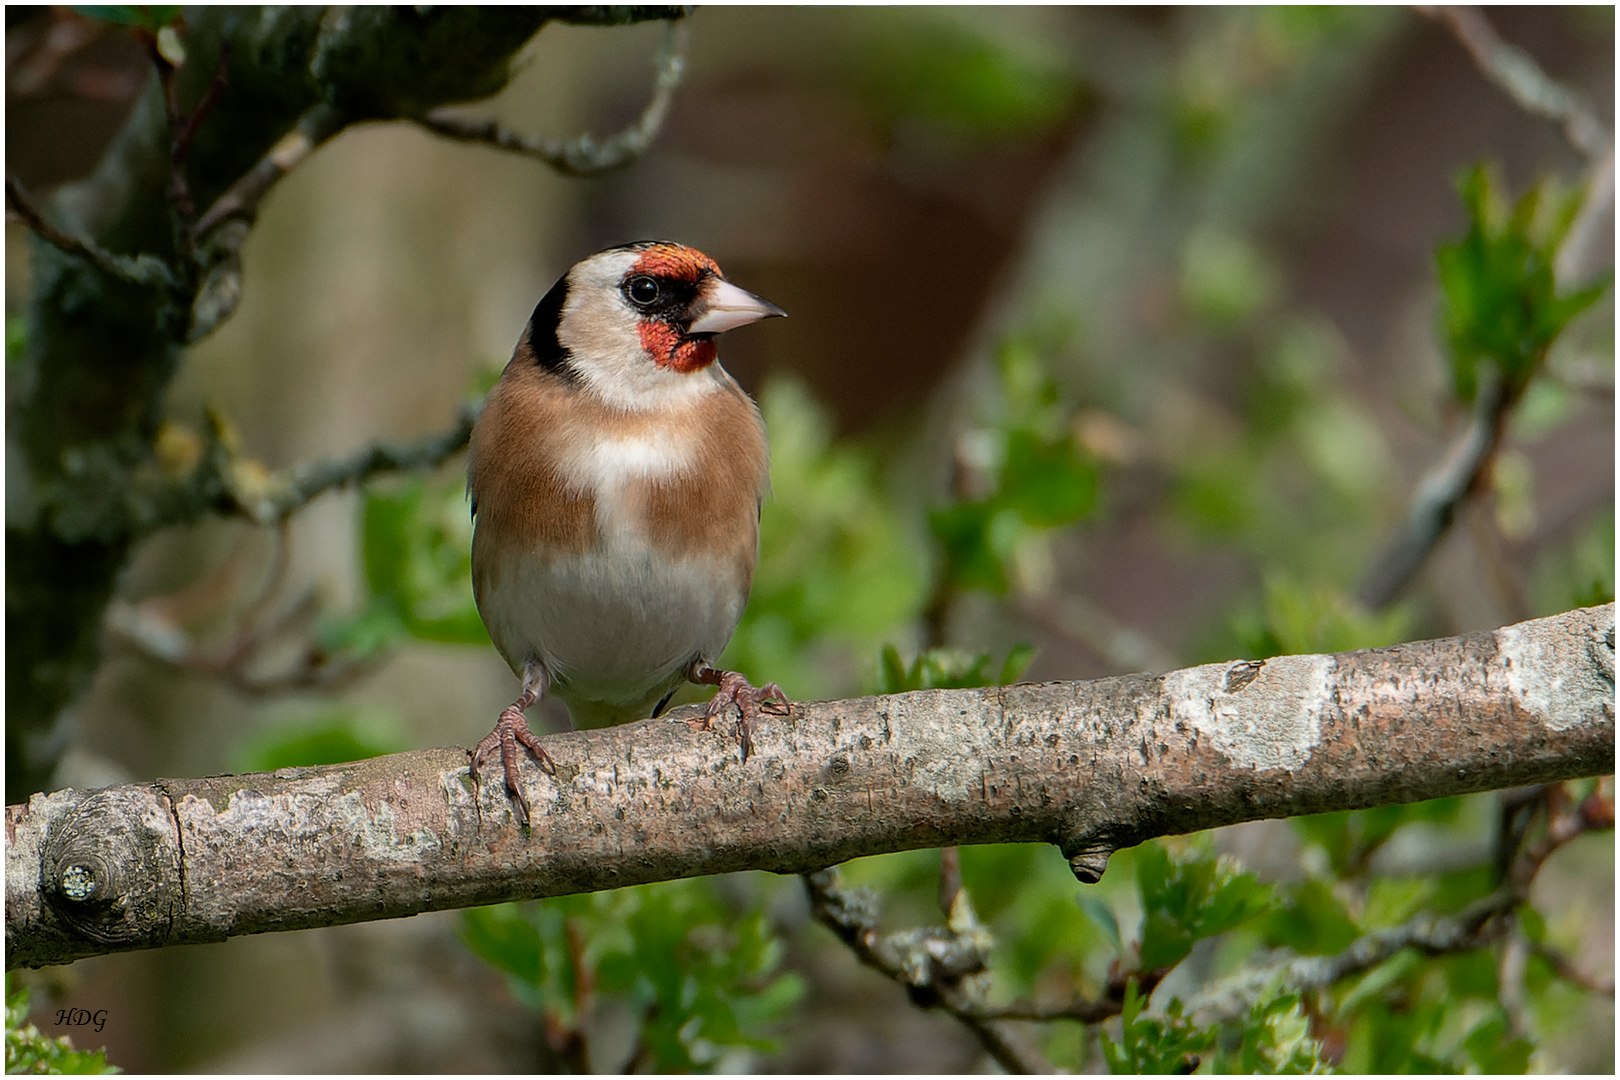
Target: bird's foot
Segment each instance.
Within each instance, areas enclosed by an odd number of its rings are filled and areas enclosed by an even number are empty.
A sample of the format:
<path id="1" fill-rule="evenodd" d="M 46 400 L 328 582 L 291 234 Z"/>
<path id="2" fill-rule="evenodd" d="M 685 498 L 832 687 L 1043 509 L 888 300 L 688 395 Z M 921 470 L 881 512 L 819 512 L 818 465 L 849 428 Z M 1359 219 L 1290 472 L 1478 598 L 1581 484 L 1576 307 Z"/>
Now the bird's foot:
<path id="1" fill-rule="evenodd" d="M 523 824 L 529 824 L 532 818 L 530 806 L 520 787 L 519 778 L 517 744 L 521 743 L 535 755 L 542 769 L 554 776 L 556 772 L 555 762 L 543 747 L 540 740 L 530 729 L 520 705 L 515 704 L 503 710 L 492 732 L 483 738 L 471 752 L 470 774 L 476 789 L 478 783 L 479 769 L 485 758 L 499 745 L 506 788 L 521 808 Z"/>
<path id="2" fill-rule="evenodd" d="M 746 761 L 753 751 L 752 730 L 762 708 L 776 715 L 787 715 L 791 710 L 791 702 L 775 682 L 759 688 L 754 688 L 742 673 L 718 670 L 700 661 L 694 663 L 687 676 L 693 683 L 718 686 L 717 692 L 709 704 L 703 720 L 690 722 L 701 730 L 714 730 L 716 720 L 728 706 L 735 706 L 738 712 L 735 730 L 740 744 L 742 760 Z"/>

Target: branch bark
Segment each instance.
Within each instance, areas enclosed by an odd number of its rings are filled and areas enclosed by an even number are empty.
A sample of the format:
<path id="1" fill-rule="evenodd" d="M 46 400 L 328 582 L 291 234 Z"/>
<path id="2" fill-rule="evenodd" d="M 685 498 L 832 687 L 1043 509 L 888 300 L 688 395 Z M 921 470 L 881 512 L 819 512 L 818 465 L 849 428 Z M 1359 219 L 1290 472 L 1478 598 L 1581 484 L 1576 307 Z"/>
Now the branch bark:
<path id="1" fill-rule="evenodd" d="M 728 735 L 691 733 L 681 716 L 546 739 L 559 768 L 554 778 L 526 760 L 522 772 L 541 826 L 521 828 L 501 784 L 471 785 L 461 748 L 399 754 L 345 765 L 52 793 L 6 809 L 7 965 L 43 966 L 104 953 L 312 927 L 746 869 L 804 873 L 860 856 L 953 843 L 1028 841 L 1057 843 L 1081 881 L 1098 881 L 1112 851 L 1154 837 L 1256 819 L 1368 807 L 1613 772 L 1614 612 L 1612 603 L 1480 634 L 1342 654 L 1274 658 L 1261 664 L 1227 664 L 1085 682 L 915 693 L 800 705 L 756 732 L 756 753 L 743 764 Z"/>

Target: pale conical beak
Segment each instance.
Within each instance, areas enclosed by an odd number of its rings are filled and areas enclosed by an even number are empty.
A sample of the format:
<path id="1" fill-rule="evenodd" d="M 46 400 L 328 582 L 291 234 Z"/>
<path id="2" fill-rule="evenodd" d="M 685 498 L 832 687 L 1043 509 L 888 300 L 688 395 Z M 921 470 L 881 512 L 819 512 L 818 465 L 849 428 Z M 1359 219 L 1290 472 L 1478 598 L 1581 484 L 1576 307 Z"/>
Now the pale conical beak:
<path id="1" fill-rule="evenodd" d="M 766 300 L 719 279 L 712 279 L 699 300 L 701 313 L 690 325 L 687 332 L 691 334 L 710 334 L 722 332 L 771 317 L 786 317 L 786 312 Z"/>

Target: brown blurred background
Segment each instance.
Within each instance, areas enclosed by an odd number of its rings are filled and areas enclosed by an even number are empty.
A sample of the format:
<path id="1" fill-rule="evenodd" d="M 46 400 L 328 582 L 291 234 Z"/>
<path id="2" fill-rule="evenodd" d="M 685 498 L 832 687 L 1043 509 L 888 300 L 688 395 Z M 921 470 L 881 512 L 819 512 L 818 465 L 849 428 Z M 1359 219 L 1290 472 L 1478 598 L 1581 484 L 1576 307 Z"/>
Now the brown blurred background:
<path id="1" fill-rule="evenodd" d="M 892 455 L 934 484 L 943 466 L 914 447 L 940 446 L 996 336 L 1061 308 L 1080 326 L 1059 381 L 1124 432 L 1107 515 L 1055 549 L 1062 584 L 1172 663 L 1197 659 L 1199 635 L 1258 579 L 1250 557 L 1164 526 L 1156 447 L 1196 445 L 1241 395 L 1248 361 L 1241 340 L 1212 340 L 1186 315 L 1180 289 L 1194 238 L 1235 236 L 1263 262 L 1264 308 L 1296 312 L 1333 337 L 1340 391 L 1375 427 L 1392 491 L 1408 491 L 1455 428 L 1438 402 L 1444 376 L 1435 336 L 1434 245 L 1465 225 L 1452 177 L 1475 159 L 1496 159 L 1515 191 L 1547 171 L 1574 177 L 1580 161 L 1552 125 L 1526 114 L 1487 82 L 1442 27 L 1406 11 L 1385 10 L 1300 65 L 1232 9 L 864 9 L 720 7 L 691 16 L 690 74 L 651 153 L 605 180 L 566 180 L 531 160 L 440 140 L 404 123 L 349 130 L 275 189 L 246 248 L 245 298 L 237 314 L 195 352 L 171 399 L 172 414 L 196 419 L 206 403 L 232 419 L 248 452 L 277 467 L 445 427 L 476 378 L 503 363 L 536 300 L 573 261 L 605 245 L 646 237 L 674 237 L 712 254 L 732 279 L 788 309 L 789 321 L 728 337 L 722 359 L 748 390 L 791 371 L 832 411 L 838 431 Z M 529 1068 L 534 1022 L 454 939 L 454 913 L 105 958 L 43 973 L 44 984 L 111 1015 L 104 1033 L 70 1032 L 129 1071 L 479 1071 Z M 128 38 L 49 9 L 7 8 L 8 167 L 39 194 L 88 172 L 146 79 L 146 59 Z M 254 700 L 124 652 L 105 664 L 60 781 L 77 786 L 230 770 L 251 733 L 300 703 Z M 804 956 L 816 988 L 785 1051 L 762 1069 L 956 1072 L 974 1067 L 979 1048 L 947 1020 L 918 1012 L 839 951 Z M 467 108 L 532 133 L 611 132 L 634 117 L 647 99 L 661 26 L 620 29 L 549 27 L 529 46 L 525 70 L 496 100 Z M 1511 538 L 1508 556 L 1525 573 L 1613 503 L 1612 300 L 1583 332 L 1601 358 L 1594 391 L 1570 394 L 1557 427 L 1514 442 L 1534 478 L 1531 522 Z M 404 745 L 470 744 L 512 695 L 511 677 L 493 650 L 413 646 L 346 696 L 396 717 Z M 1613 8 L 1489 8 L 1497 30 L 1587 97 L 1613 129 Z M 229 558 L 260 574 L 269 542 L 238 524 L 215 523 L 153 540 L 127 576 L 130 599 L 176 590 Z M 355 494 L 326 496 L 295 519 L 289 579 L 339 609 L 356 591 Z M 1515 617 L 1480 581 L 1478 554 L 1459 529 L 1428 566 L 1421 631 L 1438 635 L 1495 627 Z M 1038 96 L 944 123 L 928 57 L 952 56 L 963 79 L 992 46 Z M 1612 838 L 1564 854 L 1596 873 L 1553 865 L 1543 887 L 1589 914 L 1593 957 L 1612 956 Z M 1085 638 L 1024 627 L 1041 649 L 1028 678 L 1089 678 L 1131 667 Z M 1166 139 L 1165 125 L 1194 125 L 1243 96 L 1220 156 L 1196 161 L 1198 138 Z M 21 226 L 7 224 L 7 314 L 16 315 L 28 290 Z M 958 636 L 999 644 L 1010 631 L 970 603 L 956 617 Z M 1579 1048 L 1547 1051 L 1549 1066 L 1611 1068 Z M 1597 248 L 1610 263 L 1612 220 Z"/>

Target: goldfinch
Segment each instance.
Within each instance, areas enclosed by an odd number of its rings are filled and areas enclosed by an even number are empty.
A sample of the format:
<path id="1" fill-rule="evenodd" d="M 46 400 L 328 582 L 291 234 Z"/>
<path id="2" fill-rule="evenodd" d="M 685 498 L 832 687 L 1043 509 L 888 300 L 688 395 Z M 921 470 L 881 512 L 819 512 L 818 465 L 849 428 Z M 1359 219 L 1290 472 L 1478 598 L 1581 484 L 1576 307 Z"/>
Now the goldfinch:
<path id="1" fill-rule="evenodd" d="M 525 745 L 553 773 L 553 762 L 527 724 L 523 711 L 549 692 L 565 702 L 575 727 L 597 727 L 656 716 L 684 681 L 717 686 L 704 726 L 734 705 L 743 761 L 751 751 L 751 730 L 763 704 L 788 702 L 775 684 L 756 689 L 742 675 L 712 667 L 743 615 L 756 558 L 760 507 L 768 486 L 768 450 L 763 420 L 755 404 L 717 361 L 717 334 L 786 312 L 725 280 L 713 259 L 675 242 L 648 241 L 610 248 L 575 264 L 540 301 L 472 432 L 467 473 L 474 518 L 472 576 L 477 607 L 493 642 L 521 682 L 523 691 L 471 753 L 471 777 L 499 745 L 506 787 L 530 821 L 530 806 L 520 787 L 517 744 Z"/>

